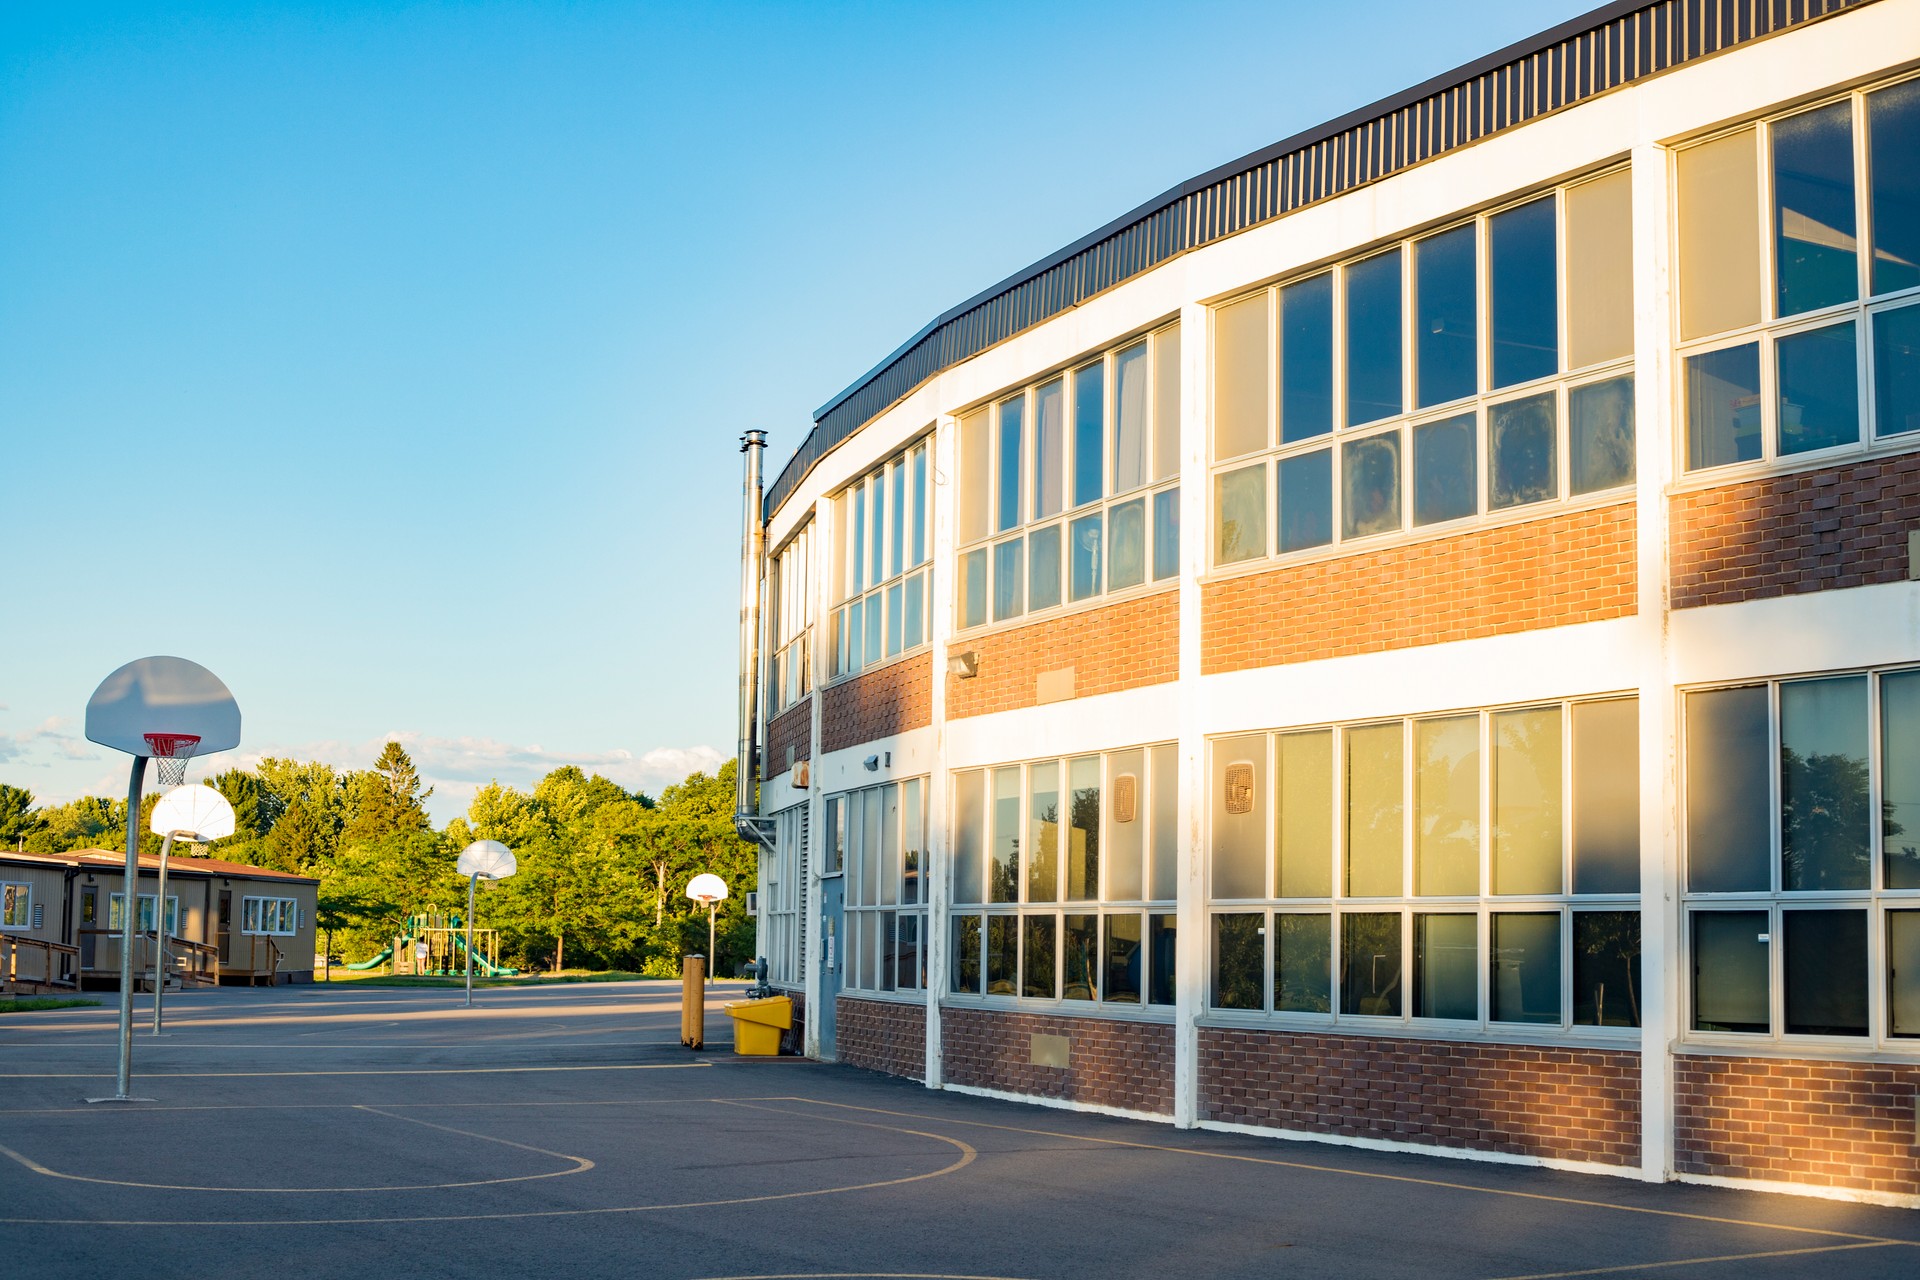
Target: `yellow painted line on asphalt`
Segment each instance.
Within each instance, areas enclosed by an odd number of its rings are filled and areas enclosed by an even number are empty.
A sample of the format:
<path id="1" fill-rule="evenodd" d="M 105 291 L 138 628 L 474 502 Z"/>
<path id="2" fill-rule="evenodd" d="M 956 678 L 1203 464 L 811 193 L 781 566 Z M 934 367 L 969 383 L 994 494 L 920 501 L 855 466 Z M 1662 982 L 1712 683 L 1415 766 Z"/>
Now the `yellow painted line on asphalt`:
<path id="1" fill-rule="evenodd" d="M 0 1144 L 0 1153 L 35 1173 L 59 1180 L 146 1190 L 259 1194 L 379 1193 L 457 1189 L 540 1180 L 586 1172 L 596 1166 L 592 1160 L 396 1114 L 366 1105 L 349 1108 L 399 1121 L 530 1152 L 571 1163 L 574 1167 L 544 1173 L 431 1184 L 354 1186 L 286 1187 L 257 1187 L 151 1183 L 79 1175 L 50 1168 L 9 1147 Z"/>
<path id="2" fill-rule="evenodd" d="M 139 1107 L 142 1113 L 174 1112 L 348 1110 L 362 1105 L 401 1110 L 456 1109 L 480 1109 L 667 1106 L 749 1102 L 791 1101 L 792 1095 L 763 1096 L 626 1098 L 622 1099 L 542 1101 L 529 1100 L 434 1102 L 400 1101 L 362 1104 L 344 1103 L 151 1104 Z M 37 1108 L 0 1108 L 0 1115 L 29 1115 L 100 1114 L 97 1106 Z"/>
<path id="3" fill-rule="evenodd" d="M 717 1104 L 773 1112 L 812 1122 L 837 1123 L 924 1138 L 956 1148 L 960 1157 L 941 1168 L 925 1173 L 836 1187 L 679 1203 L 487 1213 L 296 1219 L 245 1219 L 189 1220 L 182 1219 L 0 1218 L 0 1225 L 90 1226 L 95 1227 L 294 1227 L 529 1220 L 648 1213 L 694 1209 L 721 1208 L 827 1196 L 900 1186 L 942 1177 L 966 1168 L 978 1158 L 977 1149 L 955 1137 L 871 1122 L 847 1120 L 770 1107 L 760 1107 L 730 1099 L 714 1099 Z"/>
<path id="4" fill-rule="evenodd" d="M 1901 1245 L 1909 1242 L 1893 1240 L 1870 1240 L 1857 1243 L 1786 1250 L 1734 1254 L 1638 1263 L 1587 1269 L 1538 1273 L 1500 1278 L 1502 1280 L 1566 1280 L 1570 1278 L 1614 1274 L 1708 1264 L 1824 1254 Z"/>
<path id="5" fill-rule="evenodd" d="M 663 1064 L 625 1064 L 475 1068 L 443 1068 L 234 1072 L 202 1072 L 140 1073 L 136 1078 L 143 1081 L 167 1079 L 202 1079 L 425 1075 L 451 1075 L 676 1070 L 712 1067 L 714 1063 L 702 1061 L 689 1063 Z M 87 1080 L 116 1078 L 111 1075 L 98 1073 L 0 1073 L 0 1079 L 70 1079 Z"/>
<path id="6" fill-rule="evenodd" d="M 1095 1144 L 1156 1151 L 1196 1157 L 1257 1164 L 1535 1201 L 1710 1223 L 1816 1235 L 1875 1244 L 1920 1245 L 1920 1242 L 1821 1228 L 1722 1217 L 1671 1210 L 1453 1182 L 1447 1180 L 1352 1169 L 1227 1152 L 1221 1152 L 1036 1129 L 796 1097 L 792 1101 L 937 1123 L 944 1123 Z"/>

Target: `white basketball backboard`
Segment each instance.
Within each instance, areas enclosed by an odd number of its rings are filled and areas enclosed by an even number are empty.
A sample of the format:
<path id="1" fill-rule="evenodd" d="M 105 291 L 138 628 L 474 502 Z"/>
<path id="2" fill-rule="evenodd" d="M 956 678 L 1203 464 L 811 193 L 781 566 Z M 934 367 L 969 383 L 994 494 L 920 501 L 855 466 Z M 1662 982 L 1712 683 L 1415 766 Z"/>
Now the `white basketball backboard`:
<path id="1" fill-rule="evenodd" d="M 479 840 L 471 843 L 459 854 L 456 867 L 458 874 L 471 877 L 475 875 L 490 880 L 500 880 L 512 876 L 517 869 L 516 858 L 502 842 L 491 840 Z"/>
<path id="2" fill-rule="evenodd" d="M 201 755 L 233 749 L 240 742 L 241 714 L 229 690 L 221 680 L 199 664 L 178 657 L 154 656 L 128 663 L 105 678 L 88 702 L 84 730 L 88 740 L 133 755 L 145 757 L 156 754 L 146 739 L 149 734 L 195 735 L 200 739 L 194 753 Z"/>
<path id="3" fill-rule="evenodd" d="M 216 790 L 203 784 L 177 786 L 165 793 L 155 805 L 150 821 L 150 830 L 156 835 L 173 837 L 192 843 L 206 843 L 232 835 L 235 828 L 235 815 L 229 802 Z"/>

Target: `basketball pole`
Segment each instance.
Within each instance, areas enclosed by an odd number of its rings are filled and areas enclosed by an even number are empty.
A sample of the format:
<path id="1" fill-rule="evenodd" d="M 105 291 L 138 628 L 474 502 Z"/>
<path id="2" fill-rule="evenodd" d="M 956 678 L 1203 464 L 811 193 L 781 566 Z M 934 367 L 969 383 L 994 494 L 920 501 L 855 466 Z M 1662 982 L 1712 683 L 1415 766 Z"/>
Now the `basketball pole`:
<path id="1" fill-rule="evenodd" d="M 465 1007 L 472 1007 L 472 991 L 474 960 L 474 927 L 473 918 L 476 886 L 479 875 L 476 871 L 469 878 L 468 908 L 466 922 Z"/>
<path id="2" fill-rule="evenodd" d="M 177 833 L 169 831 L 163 840 L 159 860 L 156 895 L 156 945 L 154 959 L 152 1036 L 162 1035 L 162 1010 L 165 975 L 164 969 L 165 943 L 169 935 L 166 919 L 166 891 L 168 858 Z"/>
<path id="3" fill-rule="evenodd" d="M 114 1101 L 134 1101 L 130 1093 L 133 1013 L 133 986 L 134 976 L 133 945 L 137 918 L 138 856 L 141 796 L 148 757 L 135 755 L 131 766 L 128 797 L 127 834 L 120 967 L 119 1056 L 117 1092 Z"/>

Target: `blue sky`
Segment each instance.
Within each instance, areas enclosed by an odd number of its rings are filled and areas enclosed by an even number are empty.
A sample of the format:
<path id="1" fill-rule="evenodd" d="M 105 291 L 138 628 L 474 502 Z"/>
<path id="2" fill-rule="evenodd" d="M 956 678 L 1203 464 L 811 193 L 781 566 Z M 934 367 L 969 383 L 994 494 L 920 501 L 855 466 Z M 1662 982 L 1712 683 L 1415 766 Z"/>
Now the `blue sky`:
<path id="1" fill-rule="evenodd" d="M 241 761 L 272 753 L 365 767 L 389 735 L 409 744 L 448 818 L 490 777 L 519 786 L 570 762 L 649 791 L 732 754 L 740 430 L 768 428 L 777 471 L 823 404 L 939 312 L 1192 175 L 1539 31 L 1591 6 L 1538 0 L 1449 4 L 1154 4 L 128 3 L 19 0 L 0 9 L 0 428 L 8 599 L 0 635 L 0 777 L 50 802 L 122 790 L 126 761 L 82 740 L 79 716 L 100 678 L 148 652 L 194 657 L 227 679 L 246 715 Z"/>

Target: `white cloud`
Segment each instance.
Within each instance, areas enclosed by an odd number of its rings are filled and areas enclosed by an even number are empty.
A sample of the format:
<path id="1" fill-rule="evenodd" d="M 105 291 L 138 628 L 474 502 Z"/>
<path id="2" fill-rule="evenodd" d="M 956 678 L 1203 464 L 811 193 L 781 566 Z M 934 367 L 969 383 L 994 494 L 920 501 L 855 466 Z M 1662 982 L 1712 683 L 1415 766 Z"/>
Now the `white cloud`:
<path id="1" fill-rule="evenodd" d="M 35 768 L 49 768 L 54 761 L 87 761 L 101 758 L 100 750 L 80 737 L 64 730 L 68 717 L 48 717 L 34 728 L 0 736 L 0 764 L 18 764 Z"/>

